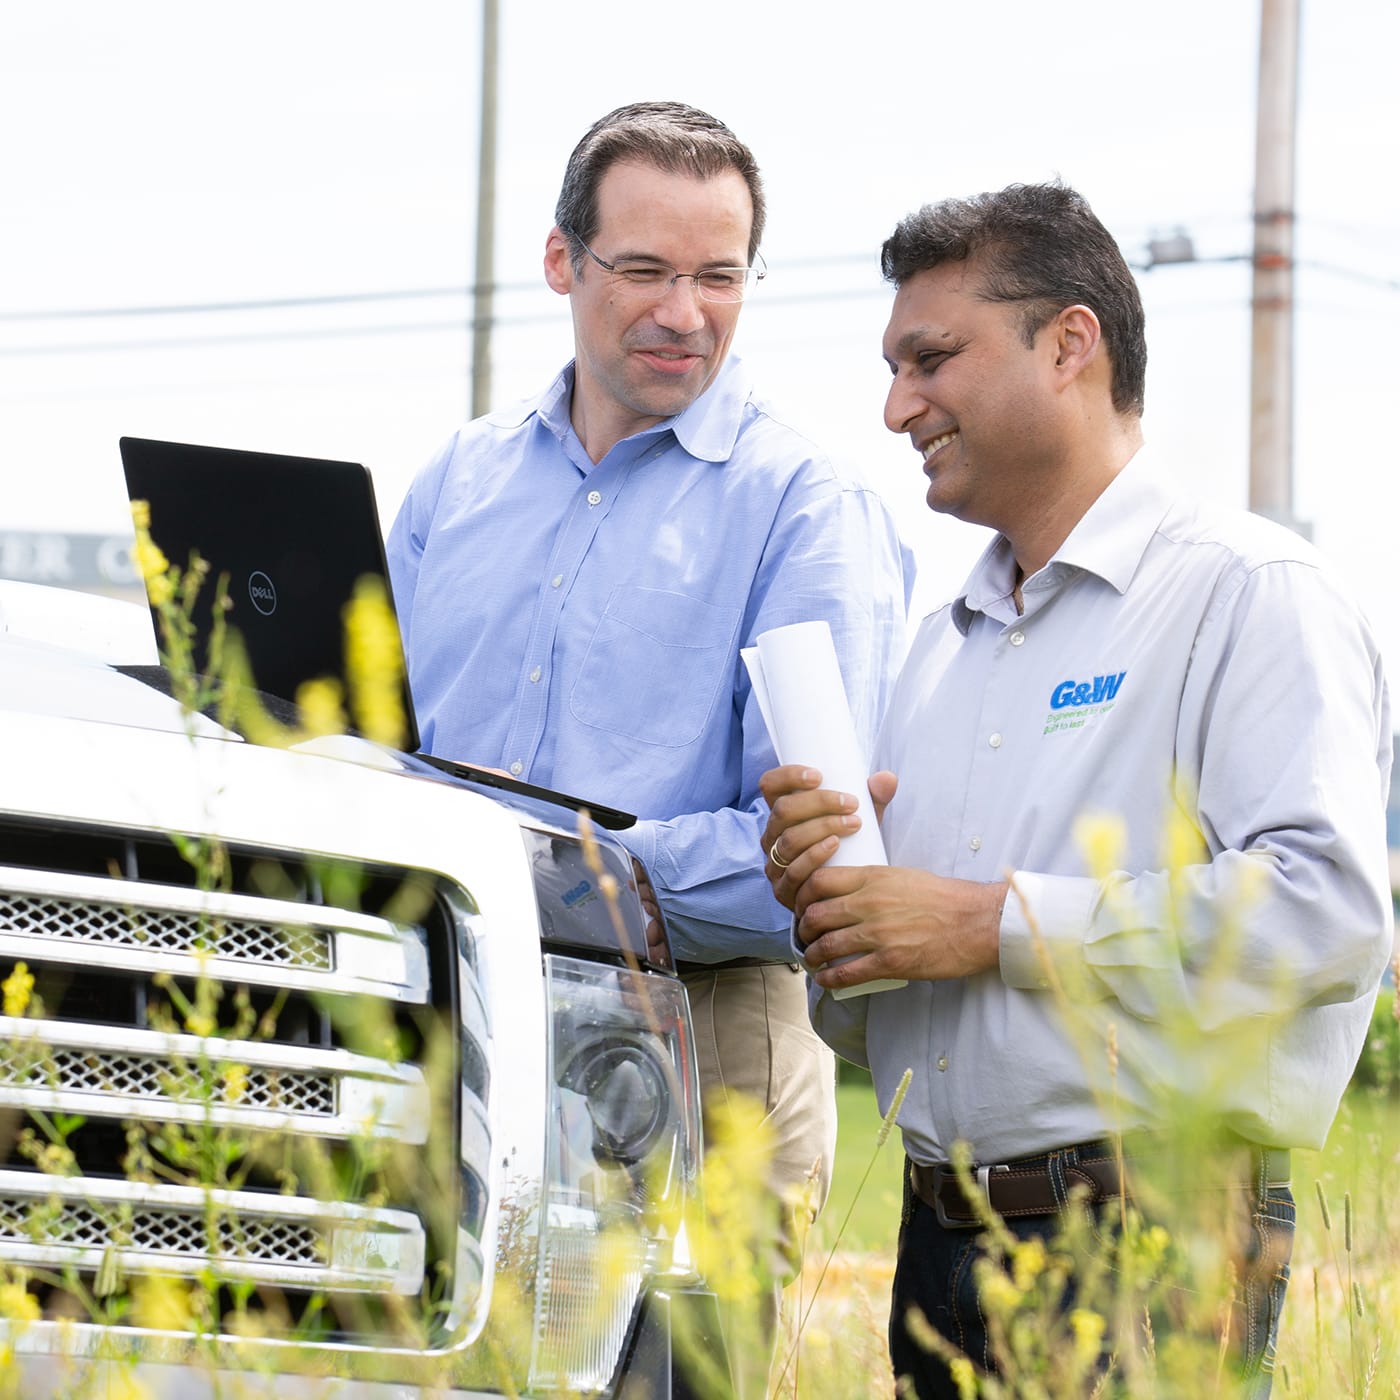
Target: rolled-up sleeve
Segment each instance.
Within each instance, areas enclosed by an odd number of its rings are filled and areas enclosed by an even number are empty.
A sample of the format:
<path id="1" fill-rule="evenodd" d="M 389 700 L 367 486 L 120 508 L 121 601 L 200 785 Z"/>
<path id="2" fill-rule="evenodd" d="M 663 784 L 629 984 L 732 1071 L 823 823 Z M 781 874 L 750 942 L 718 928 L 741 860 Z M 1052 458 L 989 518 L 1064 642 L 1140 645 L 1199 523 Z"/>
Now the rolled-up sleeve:
<path id="1" fill-rule="evenodd" d="M 1325 575 L 1308 565 L 1279 562 L 1253 569 L 1214 609 L 1200 631 L 1182 699 L 1176 786 L 1181 863 L 1099 880 L 1021 873 L 1003 918 L 1001 972 L 1008 985 L 1044 987 L 1047 957 L 1067 991 L 1083 999 L 1111 998 L 1140 1021 L 1189 1020 L 1205 1033 L 1251 1018 L 1287 1016 L 1299 1009 L 1373 996 L 1391 951 L 1393 929 L 1382 814 L 1391 740 L 1388 698 L 1374 647 L 1359 613 L 1335 595 Z"/>

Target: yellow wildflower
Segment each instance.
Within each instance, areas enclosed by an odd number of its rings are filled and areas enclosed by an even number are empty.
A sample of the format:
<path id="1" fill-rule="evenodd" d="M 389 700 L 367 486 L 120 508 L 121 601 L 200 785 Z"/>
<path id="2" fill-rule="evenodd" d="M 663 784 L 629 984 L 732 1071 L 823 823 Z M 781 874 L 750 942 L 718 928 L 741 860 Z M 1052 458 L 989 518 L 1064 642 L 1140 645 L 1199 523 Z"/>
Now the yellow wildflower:
<path id="1" fill-rule="evenodd" d="M 60 1143 L 47 1142 L 38 1147 L 33 1156 L 36 1167 L 42 1173 L 60 1176 L 71 1176 L 77 1174 L 75 1158 L 71 1149 Z"/>
<path id="2" fill-rule="evenodd" d="M 1173 805 L 1167 815 L 1163 854 L 1166 867 L 1169 872 L 1178 874 L 1190 866 L 1200 864 L 1205 858 L 1207 849 L 1200 829 L 1191 817 L 1179 805 Z"/>
<path id="3" fill-rule="evenodd" d="M 319 736 L 344 732 L 347 726 L 342 702 L 342 690 L 339 682 L 331 678 L 323 678 L 305 682 L 298 687 L 296 699 L 302 725 L 308 733 Z"/>
<path id="4" fill-rule="evenodd" d="M 358 730 L 371 740 L 393 747 L 402 744 L 406 729 L 402 700 L 402 646 L 393 610 L 383 579 L 368 574 L 360 579 L 343 615 L 346 637 L 346 668 L 350 686 L 352 709 Z"/>
<path id="5" fill-rule="evenodd" d="M 16 963 L 10 974 L 0 986 L 0 992 L 3 992 L 3 1010 L 5 1015 L 11 1017 L 23 1017 L 30 1005 L 35 980 L 24 961 Z"/>
<path id="6" fill-rule="evenodd" d="M 22 1324 L 39 1320 L 40 1314 L 39 1302 L 27 1289 L 22 1279 L 0 1283 L 0 1318 L 10 1322 Z"/>
<path id="7" fill-rule="evenodd" d="M 172 601 L 176 589 L 169 573 L 160 573 L 147 580 L 146 586 L 149 599 L 157 608 L 162 608 Z"/>
<path id="8" fill-rule="evenodd" d="M 1084 855 L 1091 874 L 1100 881 L 1106 880 L 1116 871 L 1122 868 L 1127 842 L 1126 825 L 1120 816 L 1106 814 L 1083 815 L 1075 821 L 1073 832 L 1075 843 Z"/>
<path id="9" fill-rule="evenodd" d="M 1038 1237 L 1017 1243 L 1012 1254 L 1012 1273 L 1016 1288 L 1024 1293 L 1032 1287 L 1036 1279 L 1044 1270 L 1048 1261 L 1048 1256 L 1043 1241 Z"/>
<path id="10" fill-rule="evenodd" d="M 975 1400 L 977 1389 L 975 1370 L 970 1360 L 965 1357 L 955 1357 L 950 1360 L 948 1364 L 951 1375 L 958 1392 L 959 1400 Z"/>
<path id="11" fill-rule="evenodd" d="M 1087 1367 L 1098 1359 L 1107 1321 L 1103 1316 L 1089 1309 L 1076 1308 L 1071 1311 L 1069 1320 L 1073 1335 L 1075 1355 L 1081 1366 Z"/>
<path id="12" fill-rule="evenodd" d="M 999 1268 L 991 1267 L 984 1271 L 980 1281 L 980 1297 L 984 1305 L 992 1311 L 1004 1315 L 1012 1313 L 1022 1301 L 1022 1292 L 1008 1275 Z"/>
<path id="13" fill-rule="evenodd" d="M 213 1035 L 217 1027 L 214 1016 L 208 1011 L 200 1008 L 192 1008 L 185 1019 L 185 1029 L 190 1034 L 202 1037 L 207 1037 Z"/>
<path id="14" fill-rule="evenodd" d="M 1150 1270 L 1158 1270 L 1166 1258 L 1172 1240 L 1166 1228 L 1160 1225 L 1154 1225 L 1144 1230 L 1138 1237 L 1136 1252 L 1143 1264 Z"/>
<path id="15" fill-rule="evenodd" d="M 745 1307 L 754 1306 L 763 1285 L 761 1252 L 770 1229 L 763 1205 L 764 1189 L 772 1154 L 773 1136 L 760 1104 L 743 1094 L 734 1094 L 713 1113 L 709 1126 L 713 1129 L 706 1158 L 705 1201 L 708 1220 L 696 1244 L 706 1278 L 722 1301 Z"/>
<path id="16" fill-rule="evenodd" d="M 166 1276 L 150 1275 L 136 1279 L 132 1291 L 132 1316 L 137 1326 L 163 1331 L 189 1331 L 193 1327 L 189 1287 L 177 1280 Z"/>
<path id="17" fill-rule="evenodd" d="M 137 535 L 135 546 L 135 557 L 139 572 L 148 584 L 156 578 L 167 574 L 169 569 L 169 561 L 162 551 L 149 535 L 142 532 Z"/>
<path id="18" fill-rule="evenodd" d="M 149 504 L 144 499 L 131 502 L 131 512 L 135 531 L 134 558 L 139 574 L 147 586 L 148 596 L 158 608 L 168 603 L 174 598 L 176 583 L 167 558 L 151 537 Z"/>
<path id="19" fill-rule="evenodd" d="M 249 1074 L 246 1066 L 239 1064 L 232 1064 L 225 1067 L 223 1075 L 224 1086 L 223 1097 L 225 1102 L 231 1104 L 239 1103 L 246 1097 L 249 1084 Z"/>

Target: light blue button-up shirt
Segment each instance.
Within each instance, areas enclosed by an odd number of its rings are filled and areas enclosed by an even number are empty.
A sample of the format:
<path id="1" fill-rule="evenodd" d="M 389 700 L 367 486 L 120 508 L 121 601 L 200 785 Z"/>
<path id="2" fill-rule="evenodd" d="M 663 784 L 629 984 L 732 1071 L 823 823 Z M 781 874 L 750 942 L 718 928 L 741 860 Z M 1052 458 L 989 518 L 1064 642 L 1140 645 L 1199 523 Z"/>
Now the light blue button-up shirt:
<path id="1" fill-rule="evenodd" d="M 857 730 L 870 742 L 904 650 L 913 566 L 883 501 L 757 400 L 738 361 L 731 356 L 714 384 L 684 412 L 620 442 L 595 466 L 570 424 L 572 365 L 535 401 L 476 420 L 459 431 L 413 483 L 389 536 L 389 561 L 423 747 L 437 755 L 498 767 L 533 782 L 637 813 L 640 822 L 617 836 L 650 872 L 679 959 L 707 962 L 742 956 L 788 958 L 788 919 L 763 876 L 759 837 L 766 817 L 757 780 L 776 760 L 738 653 L 766 629 L 821 618 L 831 626 Z"/>

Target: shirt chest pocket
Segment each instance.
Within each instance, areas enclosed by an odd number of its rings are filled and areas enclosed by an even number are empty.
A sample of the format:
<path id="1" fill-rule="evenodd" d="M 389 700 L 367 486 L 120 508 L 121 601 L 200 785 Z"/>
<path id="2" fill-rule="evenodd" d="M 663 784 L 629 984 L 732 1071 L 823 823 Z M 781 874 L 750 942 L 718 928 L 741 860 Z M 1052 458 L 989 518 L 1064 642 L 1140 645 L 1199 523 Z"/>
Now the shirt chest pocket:
<path id="1" fill-rule="evenodd" d="M 704 730 L 713 710 L 728 694 L 735 664 L 734 643 L 740 616 L 739 608 L 719 606 L 676 592 L 631 586 L 615 587 L 594 632 L 570 694 L 570 712 L 580 723 L 647 744 L 676 748 L 693 742 Z"/>

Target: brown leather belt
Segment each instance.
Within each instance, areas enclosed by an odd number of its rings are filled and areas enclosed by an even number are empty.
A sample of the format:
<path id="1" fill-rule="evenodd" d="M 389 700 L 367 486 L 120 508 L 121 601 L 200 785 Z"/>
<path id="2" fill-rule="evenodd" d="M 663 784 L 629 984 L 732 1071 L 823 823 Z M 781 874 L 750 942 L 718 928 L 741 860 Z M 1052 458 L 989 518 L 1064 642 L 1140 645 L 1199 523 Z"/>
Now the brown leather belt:
<path id="1" fill-rule="evenodd" d="M 1076 1188 L 1087 1189 L 1087 1203 L 1099 1205 L 1129 1193 L 1114 1156 L 1095 1156 L 1059 1164 L 1064 1186 L 1058 1191 L 1046 1154 L 1020 1161 L 971 1168 L 972 1177 L 991 1209 L 1004 1218 L 1047 1216 L 1057 1213 Z M 946 1228 L 972 1228 L 982 1223 L 950 1163 L 928 1165 L 909 1161 L 909 1181 L 914 1194 L 934 1211 L 940 1224 Z M 1286 1185 L 1290 1175 L 1290 1155 L 1287 1149 L 1252 1148 L 1253 1175 L 1269 1185 Z M 1131 1171 L 1132 1159 L 1126 1159 L 1123 1166 Z M 1102 1144 L 1093 1144 L 1094 1150 L 1102 1150 Z"/>

